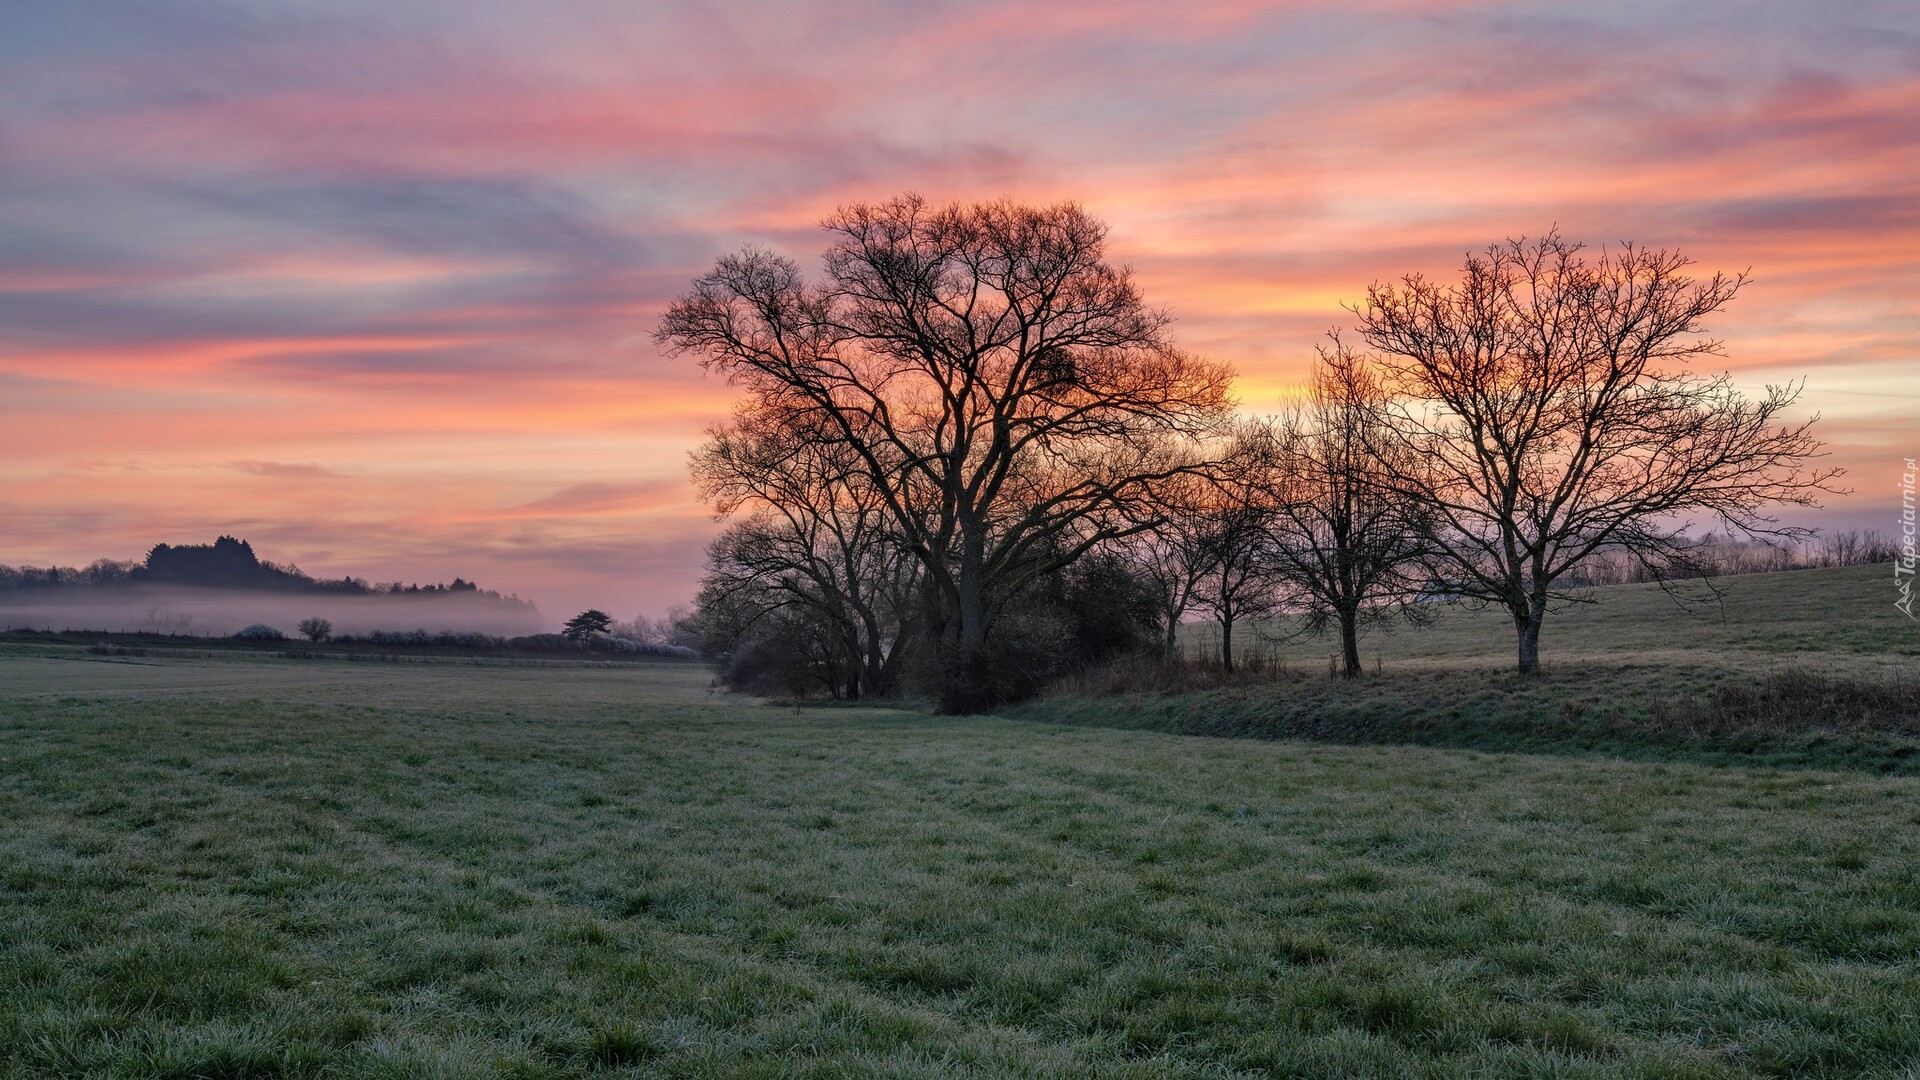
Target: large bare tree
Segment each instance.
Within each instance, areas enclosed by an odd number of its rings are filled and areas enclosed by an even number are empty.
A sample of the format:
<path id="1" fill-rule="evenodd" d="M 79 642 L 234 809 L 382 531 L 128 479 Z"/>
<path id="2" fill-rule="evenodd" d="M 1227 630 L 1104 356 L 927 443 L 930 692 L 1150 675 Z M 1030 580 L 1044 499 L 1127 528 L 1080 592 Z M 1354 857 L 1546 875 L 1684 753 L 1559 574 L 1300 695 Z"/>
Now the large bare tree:
<path id="1" fill-rule="evenodd" d="M 963 673 L 977 665 L 999 607 L 1036 576 L 1060 569 L 1105 539 L 1140 527 L 1136 506 L 1152 482 L 1183 467 L 1165 455 L 1166 434 L 1208 428 L 1228 409 L 1229 370 L 1174 349 L 1165 313 L 1147 306 L 1127 269 L 1105 261 L 1106 228 L 1075 205 L 1028 207 L 1006 202 L 937 206 L 910 195 L 879 204 L 844 207 L 823 224 L 831 236 L 822 283 L 808 284 L 792 261 L 755 248 L 722 259 L 667 311 L 655 337 L 674 352 L 691 352 L 747 391 L 743 410 L 820 431 L 855 454 L 900 541 L 922 564 L 929 594 L 928 627 Z"/>
<path id="2" fill-rule="evenodd" d="M 1770 386 L 1755 400 L 1736 392 L 1728 375 L 1693 373 L 1686 365 L 1723 354 L 1721 344 L 1703 332 L 1704 321 L 1731 301 L 1748 279 L 1743 275 L 1692 276 L 1692 261 L 1677 252 L 1622 245 L 1588 258 L 1581 246 L 1551 232 L 1533 241 L 1510 240 L 1467 258 L 1458 283 L 1440 284 L 1416 275 L 1372 286 L 1357 313 L 1359 334 L 1376 355 L 1390 395 L 1383 447 L 1419 463 L 1394 479 L 1402 492 L 1432 509 L 1439 548 L 1433 566 L 1451 592 L 1499 604 L 1514 620 L 1519 671 L 1538 670 L 1540 628 L 1551 603 L 1569 596 L 1556 583 L 1582 560 L 1604 550 L 1624 551 L 1662 582 L 1690 569 L 1687 534 L 1676 526 L 1700 514 L 1745 535 L 1789 533 L 1763 511 L 1771 504 L 1813 505 L 1840 470 L 1812 465 L 1820 447 L 1807 422 L 1786 420 L 1799 387 Z"/>

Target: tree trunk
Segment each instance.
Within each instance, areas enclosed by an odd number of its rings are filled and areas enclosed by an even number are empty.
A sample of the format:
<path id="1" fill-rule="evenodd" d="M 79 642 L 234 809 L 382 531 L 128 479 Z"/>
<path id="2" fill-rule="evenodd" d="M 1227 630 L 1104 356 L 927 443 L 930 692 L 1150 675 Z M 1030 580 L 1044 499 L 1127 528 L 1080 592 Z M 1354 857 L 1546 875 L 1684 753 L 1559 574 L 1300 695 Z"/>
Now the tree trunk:
<path id="1" fill-rule="evenodd" d="M 1523 674 L 1533 674 L 1539 671 L 1539 634 L 1544 618 L 1546 603 L 1544 594 L 1534 597 L 1525 611 L 1514 615 L 1518 641 L 1518 671 Z"/>
<path id="2" fill-rule="evenodd" d="M 890 688 L 887 684 L 885 658 L 878 643 L 877 636 L 868 639 L 867 649 L 863 658 L 864 668 L 863 682 L 870 693 L 879 696 L 884 696 L 890 692 Z"/>
<path id="3" fill-rule="evenodd" d="M 1234 621 L 1233 617 L 1229 615 L 1223 615 L 1221 619 L 1222 633 L 1222 659 L 1224 673 L 1231 674 L 1235 672 L 1232 633 Z"/>
<path id="4" fill-rule="evenodd" d="M 863 681 L 863 653 L 857 633 L 849 633 L 842 636 L 842 650 L 844 657 L 846 699 L 851 700 L 859 700 Z"/>
<path id="5" fill-rule="evenodd" d="M 844 693 L 845 685 L 840 673 L 839 666 L 833 659 L 832 650 L 828 650 L 828 654 L 822 662 L 823 671 L 820 677 L 825 682 L 831 697 L 835 700 L 842 700 Z"/>
<path id="6" fill-rule="evenodd" d="M 984 644 L 986 637 L 986 602 L 982 585 L 985 559 L 981 541 L 969 535 L 963 538 L 959 571 L 956 582 L 956 610 L 954 614 L 958 627 L 958 638 L 963 648 L 973 650 Z"/>
<path id="7" fill-rule="evenodd" d="M 1342 608 L 1339 613 L 1340 634 L 1344 665 L 1344 674 L 1346 678 L 1356 678 L 1363 673 L 1358 645 L 1357 622 L 1357 611 L 1349 608 Z"/>
<path id="8" fill-rule="evenodd" d="M 949 714 L 971 714 L 985 711 L 1001 702 L 988 647 L 984 545 L 979 537 L 964 532 L 960 541 L 959 565 L 952 579 L 952 615 L 939 656 L 942 670 L 939 711 Z"/>

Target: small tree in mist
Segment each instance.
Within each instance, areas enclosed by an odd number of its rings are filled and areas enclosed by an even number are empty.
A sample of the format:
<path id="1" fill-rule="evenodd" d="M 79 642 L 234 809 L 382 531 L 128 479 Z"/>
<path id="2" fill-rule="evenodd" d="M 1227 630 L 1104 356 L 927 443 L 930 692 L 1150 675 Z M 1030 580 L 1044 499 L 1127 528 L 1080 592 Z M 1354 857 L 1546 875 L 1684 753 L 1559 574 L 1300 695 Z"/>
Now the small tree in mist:
<path id="1" fill-rule="evenodd" d="M 303 620 L 297 625 L 298 632 L 312 642 L 323 642 L 329 639 L 332 633 L 332 625 L 330 621 L 324 618 L 315 616 Z"/>
<path id="2" fill-rule="evenodd" d="M 562 633 L 567 638 L 576 642 L 584 642 L 608 631 L 613 621 L 610 615 L 597 609 L 588 609 L 568 620 L 563 626 Z"/>
<path id="3" fill-rule="evenodd" d="M 641 613 L 629 622 L 614 622 L 609 629 L 610 634 L 644 644 L 693 648 L 698 644 L 699 635 L 693 625 L 694 609 L 684 604 L 676 604 L 669 607 L 664 615 L 653 618 Z"/>
<path id="4" fill-rule="evenodd" d="M 1808 423 L 1783 422 L 1799 388 L 1771 386 L 1755 401 L 1733 390 L 1730 375 L 1696 375 L 1684 365 L 1722 354 L 1721 344 L 1703 333 L 1703 321 L 1731 301 L 1747 280 L 1744 275 L 1690 276 L 1690 260 L 1675 252 L 1622 245 L 1589 260 L 1581 247 L 1551 232 L 1535 241 L 1509 240 L 1468 258 L 1457 283 L 1445 286 L 1416 275 L 1371 287 L 1357 314 L 1359 335 L 1375 354 L 1388 396 L 1378 441 L 1396 491 L 1431 511 L 1429 566 L 1453 593 L 1503 606 L 1516 628 L 1518 670 L 1538 670 L 1540 629 L 1551 601 L 1574 598 L 1558 583 L 1596 552 L 1623 552 L 1660 583 L 1700 574 L 1686 534 L 1671 527 L 1676 518 L 1702 513 L 1741 535 L 1795 536 L 1761 511 L 1769 504 L 1813 505 L 1841 470 L 1807 466 L 1820 450 Z"/>

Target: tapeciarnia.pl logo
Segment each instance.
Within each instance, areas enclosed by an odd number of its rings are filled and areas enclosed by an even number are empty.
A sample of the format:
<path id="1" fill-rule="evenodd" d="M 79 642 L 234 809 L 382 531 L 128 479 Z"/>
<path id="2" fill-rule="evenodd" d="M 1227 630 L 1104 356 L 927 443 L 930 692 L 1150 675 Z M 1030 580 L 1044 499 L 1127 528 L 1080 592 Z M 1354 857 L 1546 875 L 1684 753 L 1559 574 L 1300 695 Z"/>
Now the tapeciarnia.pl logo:
<path id="1" fill-rule="evenodd" d="M 1905 459 L 1901 482 L 1900 551 L 1894 562 L 1894 576 L 1897 595 L 1895 606 L 1911 619 L 1916 618 L 1913 608 L 1914 597 L 1912 591 L 1917 560 L 1916 543 L 1916 513 L 1915 486 L 1917 469 L 1915 459 Z"/>

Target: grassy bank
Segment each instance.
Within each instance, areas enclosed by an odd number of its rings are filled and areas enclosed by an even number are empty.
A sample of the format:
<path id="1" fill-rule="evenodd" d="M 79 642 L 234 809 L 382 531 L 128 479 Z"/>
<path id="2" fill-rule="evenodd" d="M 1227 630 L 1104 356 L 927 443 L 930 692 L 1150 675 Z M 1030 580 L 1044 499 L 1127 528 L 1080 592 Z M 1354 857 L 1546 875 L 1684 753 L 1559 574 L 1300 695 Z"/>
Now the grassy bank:
<path id="1" fill-rule="evenodd" d="M 1065 1076 L 1905 1076 L 1920 1064 L 1920 780 L 1846 773 L 1218 739 L 861 709 L 787 710 L 710 696 L 703 672 L 680 666 L 561 670 L 110 658 L 0 655 L 0 1076 Z"/>
<path id="2" fill-rule="evenodd" d="M 1266 678 L 1190 692 L 1062 694 L 1009 710 L 1008 715 L 1024 720 L 1232 738 L 1293 739 L 1353 745 L 1408 745 L 1480 750 L 1615 756 L 1635 759 L 1845 769 L 1920 776 L 1920 683 L 1895 675 L 1863 678 L 1788 664 L 1756 672 L 1671 664 L 1607 665 L 1522 679 L 1504 671 L 1434 668 L 1344 682 L 1312 677 Z"/>
<path id="3" fill-rule="evenodd" d="M 1548 672 L 1571 672 L 1597 664 L 1715 667 L 1737 672 L 1760 672 L 1786 661 L 1851 675 L 1911 671 L 1920 652 L 1920 624 L 1896 610 L 1893 570 L 1886 564 L 1721 577 L 1721 600 L 1683 606 L 1651 584 L 1596 588 L 1548 616 L 1541 639 L 1543 665 Z M 1374 632 L 1362 642 L 1366 668 L 1400 672 L 1448 667 L 1505 670 L 1514 667 L 1515 639 L 1510 619 L 1499 611 L 1441 603 L 1431 626 Z M 1295 624 L 1278 621 L 1239 630 L 1244 656 L 1300 673 L 1323 674 L 1338 645 L 1327 638 L 1299 634 Z M 1217 630 L 1203 623 L 1187 626 L 1184 645 L 1196 657 L 1217 648 Z"/>
<path id="4" fill-rule="evenodd" d="M 1684 609 L 1651 585 L 1602 589 L 1548 621 L 1546 673 L 1522 678 L 1511 671 L 1512 629 L 1498 612 L 1443 607 L 1430 627 L 1375 634 L 1368 642 L 1369 671 L 1357 681 L 1330 677 L 1323 640 L 1297 635 L 1291 625 L 1267 624 L 1243 658 L 1258 670 L 1229 678 L 1205 671 L 1167 674 L 1135 667 L 1096 672 L 1010 714 L 1024 719 L 1081 725 L 1150 729 L 1182 734 L 1367 744 L 1405 744 L 1503 751 L 1592 753 L 1650 759 L 1920 773 L 1920 627 L 1894 609 L 1887 567 L 1849 567 L 1723 579 L 1724 602 Z M 1205 648 L 1206 628 L 1192 627 L 1187 644 L 1196 653 Z"/>

